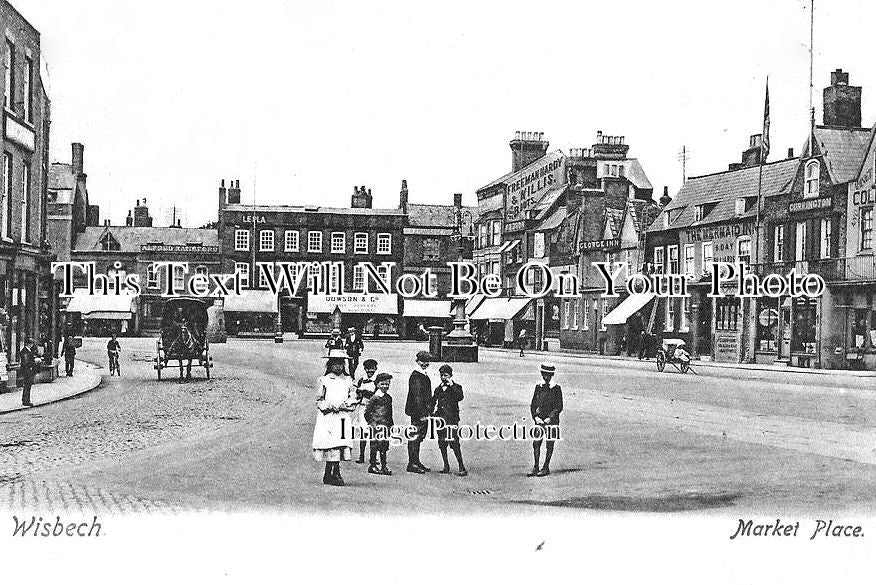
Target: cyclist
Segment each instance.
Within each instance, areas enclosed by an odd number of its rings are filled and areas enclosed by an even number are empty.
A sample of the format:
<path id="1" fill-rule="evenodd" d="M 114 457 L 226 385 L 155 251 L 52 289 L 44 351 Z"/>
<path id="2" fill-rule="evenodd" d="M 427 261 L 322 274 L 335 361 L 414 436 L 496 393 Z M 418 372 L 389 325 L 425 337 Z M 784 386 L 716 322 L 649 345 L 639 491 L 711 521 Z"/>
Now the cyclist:
<path id="1" fill-rule="evenodd" d="M 114 373 L 120 376 L 119 357 L 121 347 L 116 337 L 116 333 L 113 333 L 111 338 L 107 345 L 107 349 L 111 375 Z"/>

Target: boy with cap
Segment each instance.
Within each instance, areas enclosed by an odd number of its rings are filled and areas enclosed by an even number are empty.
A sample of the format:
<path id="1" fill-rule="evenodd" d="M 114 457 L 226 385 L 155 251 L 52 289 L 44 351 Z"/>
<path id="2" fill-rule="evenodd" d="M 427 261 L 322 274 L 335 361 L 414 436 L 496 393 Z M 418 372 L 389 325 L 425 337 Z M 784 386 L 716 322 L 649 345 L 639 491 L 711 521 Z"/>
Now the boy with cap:
<path id="1" fill-rule="evenodd" d="M 334 328 L 331 332 L 331 336 L 326 343 L 325 348 L 330 351 L 333 350 L 344 349 L 344 341 L 341 337 L 341 332 L 339 328 Z"/>
<path id="2" fill-rule="evenodd" d="M 420 446 L 426 435 L 428 423 L 427 418 L 432 415 L 433 403 L 431 381 L 426 372 L 432 359 L 428 351 L 421 351 L 416 354 L 416 361 L 418 368 L 413 371 L 409 379 L 409 390 L 405 407 L 405 414 L 409 416 L 411 425 L 416 428 L 416 435 L 408 441 L 408 472 L 423 474 L 431 470 L 420 462 Z"/>
<path id="3" fill-rule="evenodd" d="M 358 380 L 356 393 L 359 403 L 354 414 L 353 426 L 365 427 L 368 424 L 364 416 L 365 412 L 370 400 L 376 391 L 376 381 L 375 377 L 378 365 L 377 361 L 373 359 L 368 359 L 363 362 L 364 371 L 366 375 Z M 364 463 L 366 445 L 368 441 L 364 439 L 360 441 L 360 450 L 359 457 L 356 462 L 360 464 Z"/>
<path id="4" fill-rule="evenodd" d="M 550 383 L 557 369 L 551 365 L 541 365 L 541 373 L 544 383 L 536 385 L 530 407 L 532 417 L 536 425 L 540 427 L 546 441 L 544 465 L 540 470 L 539 466 L 542 438 L 533 441 L 534 466 L 528 476 L 544 477 L 550 474 L 549 465 L 553 454 L 555 437 L 559 435 L 559 415 L 563 408 L 562 390 L 559 385 Z"/>
<path id="5" fill-rule="evenodd" d="M 360 357 L 364 349 L 364 344 L 355 327 L 349 327 L 347 337 L 344 348 L 346 349 L 350 362 L 350 375 L 354 377 L 358 366 Z"/>
<path id="6" fill-rule="evenodd" d="M 449 445 L 453 451 L 459 468 L 457 475 L 466 477 L 467 473 L 463 462 L 458 434 L 455 427 L 460 423 L 459 404 L 464 398 L 462 387 L 452 379 L 453 371 L 451 365 L 445 364 L 439 368 L 441 383 L 435 390 L 433 400 L 435 405 L 434 416 L 444 421 L 445 428 L 439 429 L 437 435 L 439 448 L 443 462 L 443 467 L 438 473 L 449 474 L 450 470 L 447 449 Z"/>
<path id="7" fill-rule="evenodd" d="M 394 424 L 393 419 L 392 397 L 388 394 L 392 376 L 386 373 L 380 373 L 375 378 L 376 391 L 366 407 L 364 416 L 371 429 L 372 435 L 370 454 L 370 465 L 367 472 L 374 474 L 391 475 L 386 462 L 389 445 L 388 437 L 391 429 Z M 379 453 L 380 459 L 380 468 L 377 467 L 377 457 Z M 377 433 L 381 433 L 383 438 L 376 440 Z"/>

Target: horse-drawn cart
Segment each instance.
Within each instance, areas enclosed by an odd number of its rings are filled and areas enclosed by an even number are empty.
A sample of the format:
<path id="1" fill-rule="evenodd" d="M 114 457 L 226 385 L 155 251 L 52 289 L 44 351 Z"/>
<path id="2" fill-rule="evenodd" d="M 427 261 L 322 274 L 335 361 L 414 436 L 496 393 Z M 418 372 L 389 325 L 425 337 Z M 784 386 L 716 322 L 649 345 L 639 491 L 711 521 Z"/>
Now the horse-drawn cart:
<path id="1" fill-rule="evenodd" d="M 157 372 L 158 379 L 161 380 L 162 369 L 167 367 L 172 360 L 177 360 L 182 381 L 185 372 L 186 379 L 191 379 L 191 370 L 193 361 L 197 361 L 198 365 L 205 368 L 206 378 L 209 379 L 212 366 L 212 358 L 209 353 L 209 346 L 206 335 L 208 322 L 207 305 L 202 299 L 182 297 L 168 299 L 165 304 L 162 316 L 161 335 L 157 342 L 157 352 L 154 362 L 154 368 Z"/>

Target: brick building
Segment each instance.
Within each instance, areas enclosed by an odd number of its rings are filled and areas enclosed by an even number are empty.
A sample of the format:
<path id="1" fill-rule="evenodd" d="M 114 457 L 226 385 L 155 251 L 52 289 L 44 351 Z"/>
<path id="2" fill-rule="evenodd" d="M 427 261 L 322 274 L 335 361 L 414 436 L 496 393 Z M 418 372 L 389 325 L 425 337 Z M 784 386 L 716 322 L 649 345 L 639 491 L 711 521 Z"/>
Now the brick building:
<path id="1" fill-rule="evenodd" d="M 4 99 L 4 122 L 2 180 L 0 207 L 0 340 L 2 347 L 1 358 L 11 370 L 15 368 L 19 348 L 27 335 L 46 340 L 50 354 L 55 346 L 57 308 L 50 271 L 51 253 L 46 234 L 46 205 L 50 110 L 50 103 L 44 80 L 40 48 L 40 33 L 10 4 L 4 0 L 0 4 L 0 17 L 5 35 L 3 54 L 5 68 L 2 82 Z M 7 369 L 0 366 L 0 374 L 5 375 Z"/>
<path id="2" fill-rule="evenodd" d="M 190 279 L 197 274 L 218 274 L 220 266 L 217 232 L 213 229 L 184 228 L 179 221 L 175 226 L 155 227 L 145 199 L 136 202 L 133 212 L 129 211 L 125 226 L 110 225 L 108 220 L 101 226 L 88 225 L 77 237 L 70 255 L 73 261 L 94 263 L 94 273 L 118 278 L 123 284 L 128 274 L 138 274 L 142 293 L 138 296 L 109 294 L 86 297 L 84 288 L 69 301 L 66 311 L 70 325 L 76 330 L 82 322 L 85 335 L 105 335 L 111 332 L 127 335 L 154 335 L 160 330 L 161 318 L 166 299 L 167 279 L 173 278 L 173 288 L 182 295 Z M 156 262 L 179 262 L 185 265 L 172 268 L 156 269 Z M 78 289 L 87 285 L 85 276 L 78 273 L 74 281 Z M 115 281 L 110 277 L 109 290 L 115 292 Z M 98 211 L 94 209 L 92 219 L 96 218 Z"/>
<path id="3" fill-rule="evenodd" d="M 454 194 L 454 205 L 440 205 L 408 203 L 407 182 L 403 181 L 399 206 L 408 218 L 404 231 L 403 273 L 419 276 L 427 270 L 434 275 L 433 285 L 438 297 L 429 300 L 423 295 L 410 299 L 403 299 L 402 336 L 408 338 L 425 338 L 428 326 L 449 327 L 451 322 L 452 303 L 449 297 L 451 282 L 451 270 L 447 263 L 461 259 L 472 260 L 473 228 L 477 208 L 462 206 L 462 194 Z M 455 238 L 457 232 L 461 237 Z"/>
<path id="4" fill-rule="evenodd" d="M 219 190 L 219 209 L 218 232 L 223 271 L 227 273 L 241 272 L 247 291 L 234 312 L 226 305 L 226 323 L 230 333 L 260 333 L 276 327 L 305 334 L 327 334 L 335 326 L 355 326 L 367 334 L 398 335 L 400 308 L 394 285 L 402 267 L 405 215 L 402 209 L 372 209 L 372 193 L 363 187 L 354 187 L 350 208 L 333 208 L 316 206 L 242 205 L 239 181 L 226 188 L 223 180 Z M 300 289 L 291 294 L 282 294 L 279 300 L 279 324 L 271 321 L 270 305 L 277 306 L 261 273 L 255 278 L 257 263 L 274 263 L 279 262 L 311 262 Z M 381 279 L 390 284 L 389 293 L 378 290 L 373 278 L 367 278 L 372 285 L 368 294 L 364 293 L 367 274 L 359 265 L 361 261 L 376 265 L 395 263 L 381 270 Z M 343 267 L 343 294 L 339 294 L 342 272 L 321 270 L 323 262 L 340 263 Z"/>

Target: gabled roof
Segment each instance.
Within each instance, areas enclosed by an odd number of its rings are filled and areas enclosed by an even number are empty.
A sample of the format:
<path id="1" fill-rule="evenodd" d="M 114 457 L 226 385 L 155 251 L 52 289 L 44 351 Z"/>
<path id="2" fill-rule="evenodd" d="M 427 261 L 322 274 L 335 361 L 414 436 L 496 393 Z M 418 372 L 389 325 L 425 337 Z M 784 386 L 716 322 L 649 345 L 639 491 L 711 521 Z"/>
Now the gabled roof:
<path id="1" fill-rule="evenodd" d="M 72 165 L 65 163 L 52 163 L 49 168 L 48 175 L 48 189 L 55 190 L 71 190 L 75 188 L 75 178 L 72 171 Z"/>
<path id="2" fill-rule="evenodd" d="M 164 245 L 183 245 L 199 243 L 204 246 L 218 246 L 217 229 L 155 227 L 106 226 L 87 227 L 84 233 L 77 237 L 74 251 L 78 252 L 87 251 L 98 251 L 103 249 L 101 242 L 104 235 L 108 233 L 119 243 L 121 252 L 140 252 L 141 245 L 153 243 L 160 243 Z"/>
<path id="3" fill-rule="evenodd" d="M 814 131 L 817 149 L 822 156 L 833 184 L 840 184 L 852 181 L 856 179 L 868 147 L 872 130 L 868 128 L 849 128 L 833 126 L 816 126 Z M 809 153 L 809 139 L 807 139 L 803 152 Z"/>
<path id="4" fill-rule="evenodd" d="M 629 200 L 629 211 L 634 223 L 634 226 L 637 232 L 640 233 L 649 227 L 661 212 L 661 208 L 657 202 L 652 199 L 647 200 L 637 199 Z"/>
<path id="5" fill-rule="evenodd" d="M 626 175 L 630 182 L 638 189 L 649 189 L 653 190 L 653 186 L 648 179 L 638 159 L 632 158 L 634 159 L 626 159 L 628 164 L 627 163 Z"/>
<path id="6" fill-rule="evenodd" d="M 409 225 L 416 227 L 453 227 L 455 222 L 455 208 L 451 205 L 433 205 L 412 203 L 408 205 L 408 211 Z M 476 221 L 477 208 L 473 207 L 463 206 L 463 226 L 467 225 Z"/>
<path id="7" fill-rule="evenodd" d="M 606 208 L 606 226 L 612 235 L 612 238 L 617 238 L 620 236 L 625 214 L 625 210 L 613 208 Z"/>
<path id="8" fill-rule="evenodd" d="M 739 217 L 735 211 L 735 202 L 737 198 L 757 197 L 760 167 L 754 166 L 735 170 L 688 178 L 672 202 L 668 204 L 662 213 L 672 213 L 673 219 L 668 229 L 687 227 L 694 224 L 702 225 L 724 221 Z M 795 158 L 764 164 L 763 169 L 761 192 L 763 197 L 778 194 L 794 179 L 800 159 Z M 707 203 L 716 203 L 710 213 L 697 222 L 694 222 L 696 206 Z M 648 231 L 659 231 L 664 229 L 662 222 L 653 222 Z M 741 216 L 754 216 L 757 210 L 753 208 Z"/>

